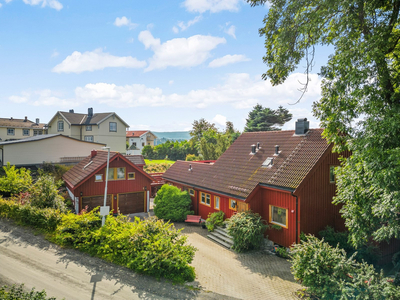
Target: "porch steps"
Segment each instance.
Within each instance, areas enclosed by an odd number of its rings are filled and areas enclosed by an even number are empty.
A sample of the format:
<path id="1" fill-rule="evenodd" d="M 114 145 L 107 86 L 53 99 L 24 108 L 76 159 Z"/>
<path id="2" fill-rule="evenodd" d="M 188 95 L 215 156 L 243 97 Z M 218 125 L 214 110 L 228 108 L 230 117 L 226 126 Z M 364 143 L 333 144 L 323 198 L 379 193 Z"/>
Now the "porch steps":
<path id="1" fill-rule="evenodd" d="M 220 227 L 216 227 L 213 232 L 211 232 L 206 236 L 210 239 L 229 249 L 231 249 L 233 245 L 233 239 L 229 234 L 227 230 L 227 229 Z"/>

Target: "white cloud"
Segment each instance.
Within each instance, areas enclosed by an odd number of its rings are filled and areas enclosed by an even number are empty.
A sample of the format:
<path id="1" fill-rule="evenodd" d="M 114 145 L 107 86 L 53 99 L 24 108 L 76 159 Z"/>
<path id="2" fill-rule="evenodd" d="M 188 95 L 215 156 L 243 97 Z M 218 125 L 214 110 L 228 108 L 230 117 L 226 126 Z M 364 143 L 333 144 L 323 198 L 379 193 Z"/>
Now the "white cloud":
<path id="1" fill-rule="evenodd" d="M 169 83 L 169 85 L 172 85 L 174 82 L 174 80 L 170 80 Z"/>
<path id="2" fill-rule="evenodd" d="M 0 7 L 1 9 L 2 5 L 0 2 Z"/>
<path id="3" fill-rule="evenodd" d="M 45 7 L 48 6 L 59 11 L 60 10 L 64 7 L 63 6 L 59 1 L 55 0 L 23 0 L 24 3 L 33 6 L 42 4 L 41 5 L 41 7 Z M 7 4 L 9 2 L 11 2 L 6 0 Z"/>
<path id="4" fill-rule="evenodd" d="M 76 51 L 66 58 L 59 64 L 54 67 L 52 71 L 58 73 L 80 73 L 86 71 L 90 71 L 101 70 L 108 67 L 140 68 L 146 67 L 146 62 L 142 61 L 139 61 L 135 58 L 130 56 L 122 57 L 114 56 L 108 53 L 104 53 L 101 48 L 95 50 L 91 52 L 88 51 L 83 53 Z"/>
<path id="5" fill-rule="evenodd" d="M 224 32 L 231 36 L 235 39 L 236 39 L 236 37 L 235 33 L 236 27 L 233 25 L 232 24 L 229 28 L 224 30 Z"/>
<path id="6" fill-rule="evenodd" d="M 51 55 L 51 59 L 52 58 L 59 56 L 59 52 L 56 50 L 55 49 Z"/>
<path id="7" fill-rule="evenodd" d="M 120 18 L 118 17 L 117 17 L 114 22 L 114 25 L 118 27 L 126 26 L 132 29 L 136 28 L 138 25 L 139 24 L 132 23 L 131 20 L 124 16 Z"/>
<path id="8" fill-rule="evenodd" d="M 209 67 L 213 68 L 218 67 L 224 66 L 230 64 L 236 63 L 239 62 L 247 61 L 251 60 L 249 59 L 244 55 L 226 55 L 223 57 L 215 59 L 209 63 Z"/>
<path id="9" fill-rule="evenodd" d="M 238 11 L 239 9 L 239 0 L 186 0 L 183 2 L 183 6 L 190 12 L 196 12 L 203 13 L 207 11 L 214 13 L 226 10 L 233 12 Z"/>
<path id="10" fill-rule="evenodd" d="M 210 51 L 217 47 L 220 44 L 226 43 L 225 38 L 199 35 L 195 35 L 188 38 L 179 38 L 173 39 L 161 44 L 160 39 L 157 39 L 152 36 L 151 32 L 147 30 L 140 32 L 138 39 L 144 44 L 146 49 L 151 49 L 154 53 L 153 57 L 149 59 L 149 65 L 144 71 L 150 71 L 156 69 L 163 69 L 170 66 L 175 67 L 193 67 L 201 64 L 211 56 Z"/>
<path id="11" fill-rule="evenodd" d="M 225 116 L 218 114 L 211 120 L 211 122 L 216 124 L 217 126 L 221 128 L 225 128 L 226 126 L 227 118 Z"/>
<path id="12" fill-rule="evenodd" d="M 13 0 L 5 0 L 6 3 L 9 3 Z"/>
<path id="13" fill-rule="evenodd" d="M 202 18 L 202 16 L 200 14 L 198 17 L 197 15 L 194 19 L 190 20 L 187 22 L 186 23 L 182 21 L 178 22 L 177 26 L 179 27 L 176 27 L 175 25 L 173 28 L 173 32 L 175 33 L 179 33 L 179 28 L 180 28 L 181 31 L 185 31 L 186 29 L 200 21 Z"/>
<path id="14" fill-rule="evenodd" d="M 51 89 L 46 89 L 42 90 L 38 90 L 33 92 L 22 92 L 20 97 L 15 95 L 8 97 L 11 102 L 22 104 L 20 103 L 26 103 L 30 105 L 37 106 L 52 106 L 65 108 L 78 105 L 87 102 L 86 99 L 84 102 L 80 101 L 79 102 L 75 99 L 63 99 L 61 94 L 50 90 Z"/>

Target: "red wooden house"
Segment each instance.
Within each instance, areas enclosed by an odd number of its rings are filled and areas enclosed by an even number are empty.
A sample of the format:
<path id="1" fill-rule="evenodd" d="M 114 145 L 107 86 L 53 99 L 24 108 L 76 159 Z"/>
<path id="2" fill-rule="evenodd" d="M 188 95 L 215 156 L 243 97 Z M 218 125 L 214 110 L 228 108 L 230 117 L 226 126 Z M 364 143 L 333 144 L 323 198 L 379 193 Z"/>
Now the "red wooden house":
<path id="1" fill-rule="evenodd" d="M 184 190 L 188 190 L 192 198 L 194 212 L 206 218 L 210 212 L 223 211 L 228 218 L 238 211 L 251 210 L 258 213 L 271 224 L 277 225 L 279 229 L 271 229 L 267 232 L 269 239 L 280 245 L 288 247 L 299 240 L 300 232 L 316 234 L 325 227 L 329 225 L 339 230 L 344 230 L 344 223 L 339 213 L 340 207 L 331 204 L 336 188 L 333 168 L 339 165 L 338 154 L 332 152 L 332 147 L 321 137 L 322 129 L 308 129 L 308 123 L 306 119 L 299 119 L 296 123 L 296 130 L 243 133 L 214 164 L 178 161 L 165 172 L 163 178 L 168 182 Z"/>
<path id="2" fill-rule="evenodd" d="M 148 211 L 149 205 L 149 193 L 153 179 L 150 175 L 143 171 L 144 161 L 142 155 L 134 156 L 124 156 L 117 152 L 110 152 L 107 197 L 107 205 L 115 214 L 119 211 L 123 214 L 127 214 Z M 103 206 L 104 198 L 107 158 L 107 151 L 99 151 L 93 150 L 90 155 L 64 174 L 63 178 L 71 198 L 74 202 L 76 212 L 79 212 L 88 205 L 88 211 L 98 206 Z"/>

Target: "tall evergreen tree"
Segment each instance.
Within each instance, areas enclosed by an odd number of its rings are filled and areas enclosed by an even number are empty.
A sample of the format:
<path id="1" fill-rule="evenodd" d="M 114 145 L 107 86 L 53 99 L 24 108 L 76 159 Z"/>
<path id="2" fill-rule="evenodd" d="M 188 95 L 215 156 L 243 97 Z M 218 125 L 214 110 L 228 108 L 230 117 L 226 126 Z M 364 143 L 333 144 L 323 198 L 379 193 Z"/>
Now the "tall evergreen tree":
<path id="1" fill-rule="evenodd" d="M 278 126 L 283 126 L 284 124 L 292 119 L 292 114 L 286 109 L 281 106 L 276 110 L 273 110 L 269 108 L 263 108 L 261 104 L 257 104 L 249 114 L 247 120 L 246 118 L 246 123 L 244 131 L 247 132 L 270 131 L 274 131 L 281 130 Z"/>

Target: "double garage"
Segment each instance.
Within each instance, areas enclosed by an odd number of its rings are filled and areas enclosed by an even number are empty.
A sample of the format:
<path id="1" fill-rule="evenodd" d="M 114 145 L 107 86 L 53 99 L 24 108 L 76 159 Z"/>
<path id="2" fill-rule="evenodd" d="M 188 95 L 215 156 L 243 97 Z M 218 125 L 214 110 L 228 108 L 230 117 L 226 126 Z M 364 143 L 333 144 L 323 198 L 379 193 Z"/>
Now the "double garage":
<path id="1" fill-rule="evenodd" d="M 134 192 L 130 193 L 122 193 L 113 195 L 108 193 L 106 204 L 114 213 L 118 213 L 118 210 L 122 214 L 128 214 L 137 213 L 145 211 L 145 203 L 146 201 L 145 192 Z M 98 206 L 103 206 L 104 202 L 104 195 L 100 196 L 82 197 L 82 209 L 87 206 L 89 211 L 93 209 Z"/>

